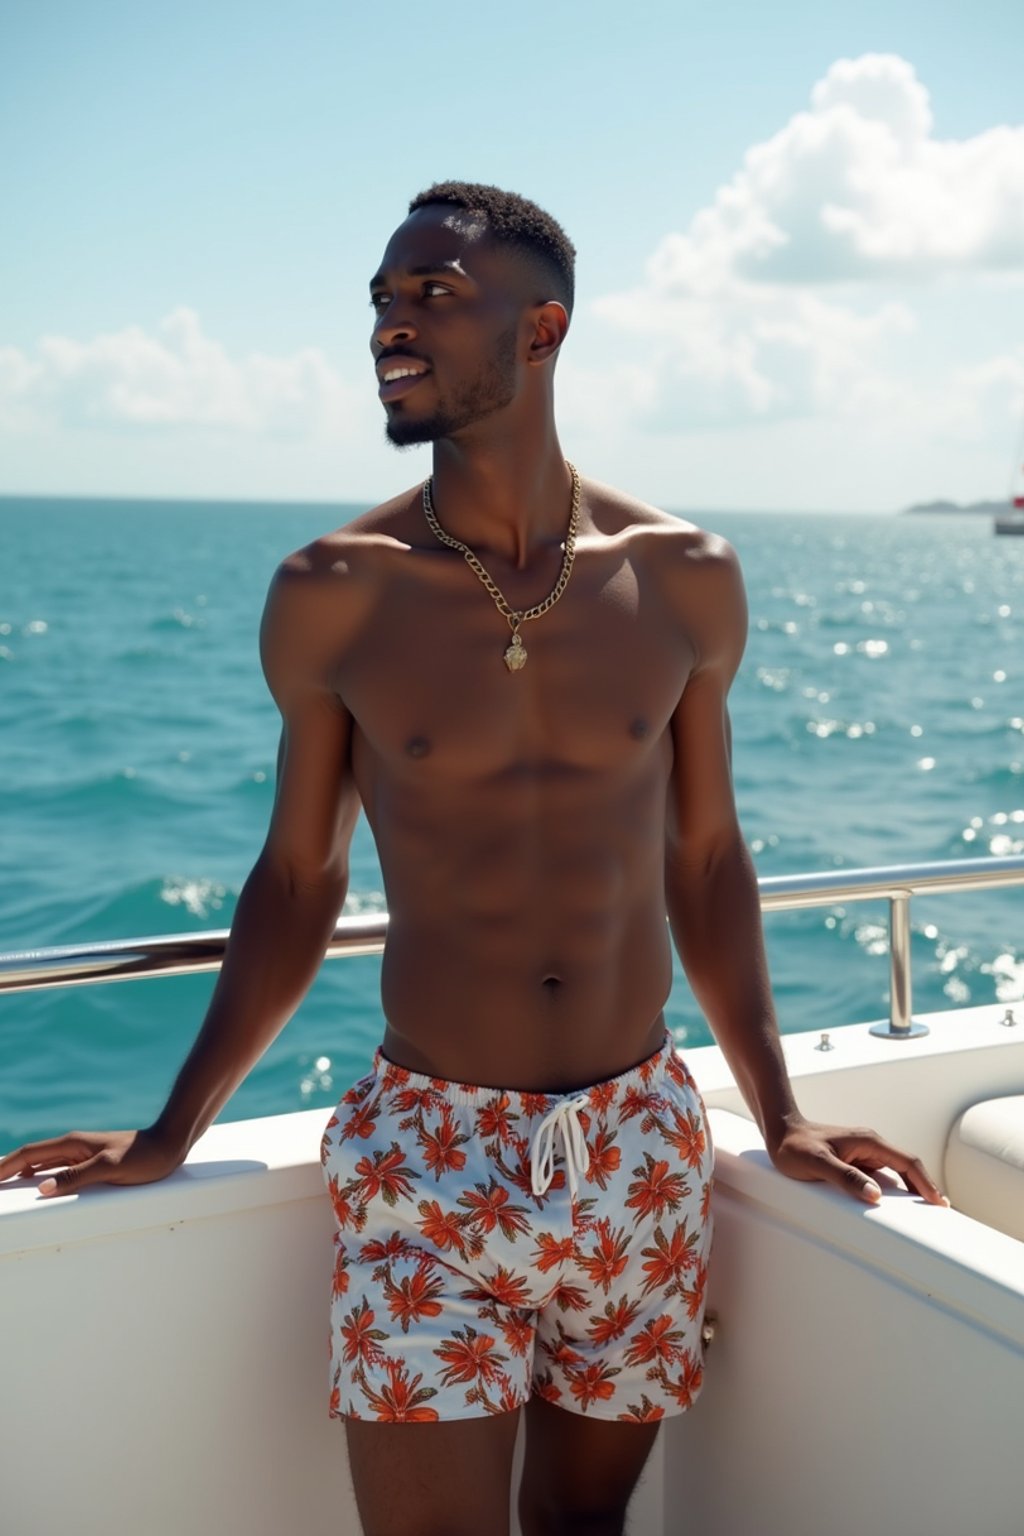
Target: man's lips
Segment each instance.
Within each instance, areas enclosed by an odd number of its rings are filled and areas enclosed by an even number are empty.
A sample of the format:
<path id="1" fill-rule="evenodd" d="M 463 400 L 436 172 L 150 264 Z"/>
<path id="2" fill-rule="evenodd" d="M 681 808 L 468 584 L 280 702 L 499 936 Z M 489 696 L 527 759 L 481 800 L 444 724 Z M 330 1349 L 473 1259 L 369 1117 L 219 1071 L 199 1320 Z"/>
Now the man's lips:
<path id="1" fill-rule="evenodd" d="M 422 360 L 404 356 L 394 355 L 377 363 L 377 373 L 380 381 L 378 393 L 381 400 L 387 402 L 400 398 L 410 392 L 431 370 Z"/>

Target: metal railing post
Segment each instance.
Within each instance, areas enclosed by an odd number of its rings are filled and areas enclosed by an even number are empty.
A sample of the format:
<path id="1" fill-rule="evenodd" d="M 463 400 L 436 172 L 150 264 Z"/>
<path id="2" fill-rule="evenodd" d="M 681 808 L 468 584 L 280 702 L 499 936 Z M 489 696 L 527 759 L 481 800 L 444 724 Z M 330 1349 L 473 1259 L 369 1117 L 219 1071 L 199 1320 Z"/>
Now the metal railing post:
<path id="1" fill-rule="evenodd" d="M 916 1038 L 929 1033 L 928 1026 L 912 1020 L 912 1004 L 910 891 L 890 892 L 889 901 L 890 1011 L 889 1024 L 876 1024 L 869 1029 L 872 1034 L 889 1039 L 903 1039 Z"/>

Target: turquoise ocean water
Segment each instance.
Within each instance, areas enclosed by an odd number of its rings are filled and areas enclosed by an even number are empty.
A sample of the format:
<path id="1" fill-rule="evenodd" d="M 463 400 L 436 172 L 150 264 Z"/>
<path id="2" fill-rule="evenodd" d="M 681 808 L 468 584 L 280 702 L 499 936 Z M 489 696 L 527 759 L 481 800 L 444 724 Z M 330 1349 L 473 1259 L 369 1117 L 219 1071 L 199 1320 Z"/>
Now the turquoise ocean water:
<path id="1" fill-rule="evenodd" d="M 348 507 L 0 500 L 0 951 L 88 940 L 228 926 L 240 887 L 261 844 L 272 798 L 278 720 L 260 674 L 255 636 L 268 580 L 282 555 L 360 509 Z M 697 519 L 733 540 L 745 569 L 751 612 L 749 648 L 732 694 L 735 780 L 741 819 L 761 875 L 1024 851 L 1024 540 L 994 538 L 987 518 L 719 514 Z M 146 1124 L 156 1113 L 199 1024 L 213 978 L 200 976 L 0 998 L 0 1148 L 70 1128 Z M 328 963 L 293 1021 L 223 1111 L 226 1119 L 330 1104 L 365 1069 L 382 1030 L 377 997 L 378 957 Z M 884 903 L 768 917 L 766 930 L 782 1030 L 813 1030 L 885 1015 L 888 1001 Z M 929 898 L 913 905 L 914 1002 L 917 1010 L 1024 997 L 1024 929 L 1020 891 Z M 356 831 L 349 911 L 383 909 L 380 872 L 365 823 Z M 679 969 L 668 1018 L 681 1043 L 709 1040 Z"/>

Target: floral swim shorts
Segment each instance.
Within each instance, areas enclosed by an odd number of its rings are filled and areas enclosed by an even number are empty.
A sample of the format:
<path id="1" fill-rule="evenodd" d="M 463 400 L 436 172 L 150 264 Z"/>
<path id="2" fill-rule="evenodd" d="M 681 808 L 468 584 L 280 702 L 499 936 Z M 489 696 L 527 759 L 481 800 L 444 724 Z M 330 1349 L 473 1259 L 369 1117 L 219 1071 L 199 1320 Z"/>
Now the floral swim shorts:
<path id="1" fill-rule="evenodd" d="M 471 1086 L 409 1072 L 376 1053 L 373 1071 L 347 1090 L 325 1130 L 321 1157 L 337 1224 L 331 1314 L 331 1416 L 392 1422 L 456 1420 L 515 1410 L 534 1393 L 563 1408 L 603 1419 L 646 1423 L 687 1410 L 702 1387 L 702 1327 L 711 1227 L 712 1150 L 700 1093 L 667 1033 L 660 1051 L 620 1076 L 565 1095 Z"/>

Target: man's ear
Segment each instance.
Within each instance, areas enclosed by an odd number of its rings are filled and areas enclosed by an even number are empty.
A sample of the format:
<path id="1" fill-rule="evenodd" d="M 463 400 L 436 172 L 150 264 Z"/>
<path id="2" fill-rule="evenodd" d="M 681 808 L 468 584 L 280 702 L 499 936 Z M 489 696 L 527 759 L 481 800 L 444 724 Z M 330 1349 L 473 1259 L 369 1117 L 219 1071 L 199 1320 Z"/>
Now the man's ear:
<path id="1" fill-rule="evenodd" d="M 552 300 L 536 307 L 532 314 L 533 332 L 527 361 L 532 364 L 543 364 L 556 354 L 568 330 L 569 317 L 564 305 L 557 301 Z"/>

